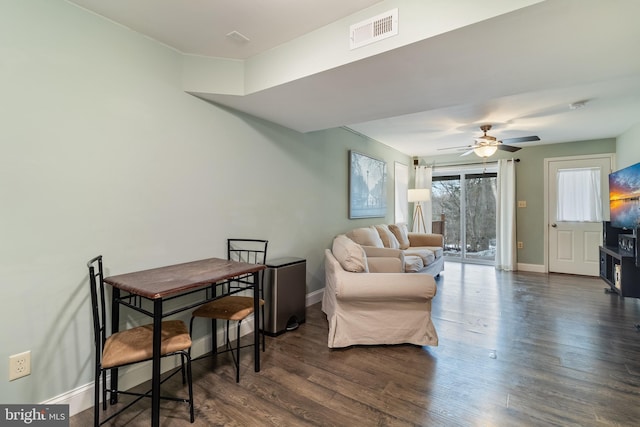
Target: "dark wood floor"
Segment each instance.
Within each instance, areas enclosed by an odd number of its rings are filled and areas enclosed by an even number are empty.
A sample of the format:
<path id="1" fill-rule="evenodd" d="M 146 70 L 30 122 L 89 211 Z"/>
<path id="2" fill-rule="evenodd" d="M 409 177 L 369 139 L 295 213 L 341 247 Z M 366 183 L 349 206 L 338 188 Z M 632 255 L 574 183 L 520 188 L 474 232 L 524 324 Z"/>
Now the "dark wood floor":
<path id="1" fill-rule="evenodd" d="M 640 335 L 634 326 L 640 319 L 640 301 L 604 294 L 604 282 L 596 278 L 550 274 L 496 272 L 492 267 L 448 263 L 439 281 L 432 314 L 440 340 L 439 347 L 421 347 L 409 345 L 356 347 L 334 350 L 327 348 L 327 321 L 318 304 L 307 308 L 307 321 L 299 329 L 268 340 L 261 373 L 253 373 L 252 350 L 244 353 L 240 384 L 235 384 L 233 368 L 224 355 L 216 362 L 205 358 L 194 363 L 196 426 L 612 426 L 640 426 Z M 147 426 L 150 421 L 150 401 L 139 403 L 110 424 L 120 426 Z M 161 425 L 166 426 L 189 426 L 186 405 L 162 402 Z M 71 418 L 71 426 L 91 425 L 92 409 Z M 169 393 L 184 393 L 181 383 L 178 378 L 163 390 Z"/>

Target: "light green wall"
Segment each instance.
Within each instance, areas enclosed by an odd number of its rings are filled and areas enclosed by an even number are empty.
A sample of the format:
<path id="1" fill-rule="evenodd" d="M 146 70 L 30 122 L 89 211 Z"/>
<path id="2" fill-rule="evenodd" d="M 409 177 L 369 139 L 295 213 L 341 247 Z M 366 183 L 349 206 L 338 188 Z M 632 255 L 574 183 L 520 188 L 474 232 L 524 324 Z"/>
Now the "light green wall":
<path id="1" fill-rule="evenodd" d="M 549 158 L 586 155 L 591 154 L 615 153 L 615 139 L 600 140 L 582 141 L 568 143 L 533 146 L 528 147 L 517 152 L 516 157 L 521 159 L 516 168 L 516 199 L 527 201 L 527 208 L 517 208 L 517 241 L 521 241 L 525 244 L 523 249 L 518 249 L 518 263 L 544 265 L 544 159 Z"/>
<path id="2" fill-rule="evenodd" d="M 517 158 L 521 160 L 516 167 L 516 199 L 528 202 L 526 208 L 518 208 L 516 213 L 517 229 L 517 240 L 524 242 L 524 248 L 517 251 L 518 263 L 540 265 L 544 265 L 544 159 L 558 157 L 608 153 L 614 153 L 616 149 L 616 139 L 599 140 L 582 141 L 559 144 L 531 145 L 515 153 L 505 153 L 499 152 L 491 158 L 491 162 L 501 158 Z M 423 163 L 439 165 L 482 162 L 477 156 L 462 158 L 457 155 L 447 155 L 420 159 Z"/>
<path id="3" fill-rule="evenodd" d="M 7 366 L 8 355 L 32 350 L 32 375 L 9 383 L 7 369 L 0 369 L 0 403 L 38 403 L 91 382 L 93 358 L 86 261 L 97 254 L 103 254 L 109 275 L 212 256 L 223 257 L 226 237 L 257 237 L 270 239 L 270 256 L 299 256 L 307 259 L 307 293 L 324 287 L 323 252 L 336 234 L 361 225 L 393 220 L 393 161 L 410 163 L 407 156 L 342 129 L 303 134 L 210 104 L 182 91 L 181 54 L 60 0 L 4 0 L 0 12 L 0 109 L 3 119 L 0 128 L 0 283 L 2 287 L 2 309 L 0 313 L 0 359 Z M 348 149 L 354 149 L 386 160 L 389 168 L 388 218 L 347 220 Z"/>

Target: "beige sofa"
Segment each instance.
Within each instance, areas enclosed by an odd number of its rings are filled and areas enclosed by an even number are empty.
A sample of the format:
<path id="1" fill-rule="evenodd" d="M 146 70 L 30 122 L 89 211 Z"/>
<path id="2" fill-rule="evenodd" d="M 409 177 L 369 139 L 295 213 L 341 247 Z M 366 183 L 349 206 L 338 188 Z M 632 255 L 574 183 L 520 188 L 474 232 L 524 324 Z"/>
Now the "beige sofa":
<path id="1" fill-rule="evenodd" d="M 404 264 L 403 271 L 409 273 L 425 273 L 437 277 L 444 269 L 444 263 L 443 250 L 444 242 L 442 234 L 417 233 L 409 232 L 405 223 L 397 224 L 382 224 L 374 226 L 357 228 L 345 233 L 349 238 L 361 245 L 368 251 L 372 248 L 376 248 L 376 256 L 385 256 L 404 257 Z"/>
<path id="2" fill-rule="evenodd" d="M 332 250 L 325 250 L 325 263 L 326 283 L 322 303 L 322 310 L 327 316 L 329 326 L 328 347 L 335 348 L 357 345 L 395 344 L 406 343 L 436 346 L 438 342 L 438 337 L 431 319 L 431 300 L 436 294 L 436 285 L 433 276 L 425 274 L 407 274 L 402 271 L 402 257 L 376 256 L 376 249 L 365 251 L 362 247 L 342 234 L 334 239 Z"/>

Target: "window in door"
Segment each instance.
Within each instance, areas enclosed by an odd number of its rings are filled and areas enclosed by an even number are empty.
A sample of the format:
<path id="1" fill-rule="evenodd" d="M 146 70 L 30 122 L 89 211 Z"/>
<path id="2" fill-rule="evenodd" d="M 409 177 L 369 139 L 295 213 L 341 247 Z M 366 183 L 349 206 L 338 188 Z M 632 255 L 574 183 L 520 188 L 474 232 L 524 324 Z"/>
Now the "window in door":
<path id="1" fill-rule="evenodd" d="M 557 174 L 557 184 L 556 221 L 595 222 L 602 222 L 602 200 L 600 168 L 592 167 L 588 168 L 558 169 Z"/>
<path id="2" fill-rule="evenodd" d="M 454 172 L 448 171 L 435 172 L 432 181 L 432 194 L 433 218 L 439 218 L 444 215 L 444 226 L 445 256 L 450 260 L 458 260 L 464 262 L 484 263 L 489 264 L 494 262 L 496 245 L 496 195 L 497 191 L 496 172 L 467 170 Z"/>

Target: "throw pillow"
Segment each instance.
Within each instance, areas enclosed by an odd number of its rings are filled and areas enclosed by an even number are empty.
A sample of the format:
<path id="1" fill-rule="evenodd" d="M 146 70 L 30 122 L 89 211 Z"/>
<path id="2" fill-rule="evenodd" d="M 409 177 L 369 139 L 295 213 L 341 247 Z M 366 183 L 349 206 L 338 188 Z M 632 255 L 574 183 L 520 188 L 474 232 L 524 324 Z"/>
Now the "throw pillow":
<path id="1" fill-rule="evenodd" d="M 365 246 L 370 246 L 382 248 L 384 245 L 375 227 L 371 226 L 370 227 L 356 228 L 347 233 L 347 237 L 351 239 L 358 244 Z"/>
<path id="2" fill-rule="evenodd" d="M 341 265 L 344 270 L 357 273 L 362 272 L 368 272 L 368 267 L 366 258 L 366 254 L 363 248 L 345 235 L 339 235 L 333 240 L 332 253 Z"/>
<path id="3" fill-rule="evenodd" d="M 389 228 L 394 235 L 397 239 L 399 243 L 400 249 L 406 249 L 410 247 L 408 236 L 408 229 L 406 224 L 402 223 L 394 224 L 389 225 Z"/>
<path id="4" fill-rule="evenodd" d="M 384 247 L 388 248 L 399 249 L 400 247 L 398 240 L 395 236 L 390 230 L 387 224 L 375 225 L 375 227 L 383 243 Z"/>

